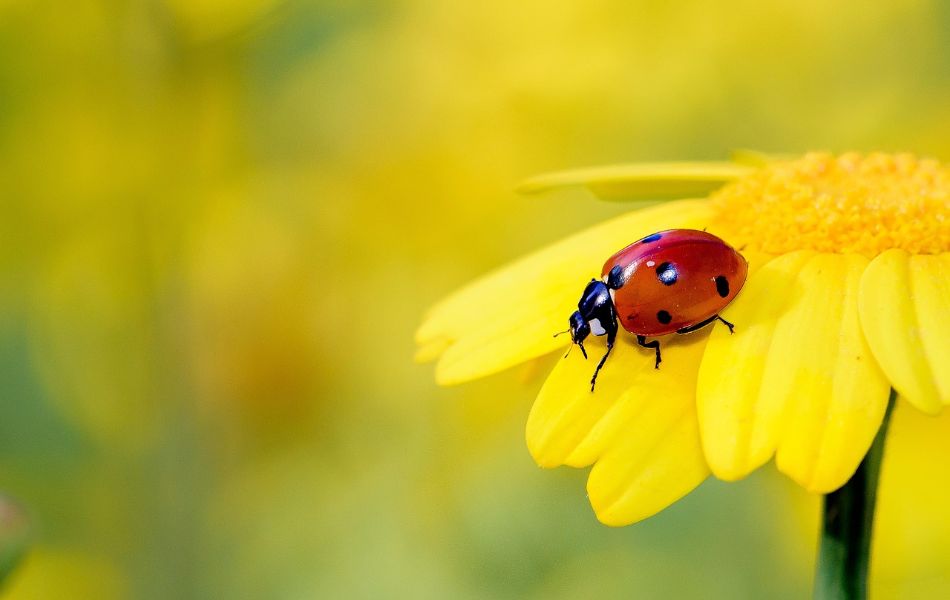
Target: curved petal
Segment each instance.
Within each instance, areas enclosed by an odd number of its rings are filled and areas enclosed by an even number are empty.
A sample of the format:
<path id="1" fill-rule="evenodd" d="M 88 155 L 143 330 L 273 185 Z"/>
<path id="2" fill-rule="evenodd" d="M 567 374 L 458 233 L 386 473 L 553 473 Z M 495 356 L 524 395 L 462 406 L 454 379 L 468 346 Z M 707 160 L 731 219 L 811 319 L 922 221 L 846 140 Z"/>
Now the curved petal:
<path id="1" fill-rule="evenodd" d="M 414 360 L 418 363 L 427 363 L 435 360 L 445 352 L 452 344 L 451 339 L 444 337 L 439 337 L 423 343 L 419 345 L 414 356 Z"/>
<path id="2" fill-rule="evenodd" d="M 567 318 L 576 307 L 578 295 L 590 277 L 598 276 L 604 260 L 623 245 L 658 230 L 679 227 L 704 227 L 710 214 L 706 201 L 679 201 L 629 213 L 574 235 L 519 260 L 461 289 L 432 309 L 417 333 L 416 342 L 423 347 L 422 358 L 432 358 L 443 349 L 436 371 L 437 381 L 443 385 L 462 382 L 493 373 L 565 346 L 563 338 L 553 339 L 552 334 L 564 328 Z"/>
<path id="3" fill-rule="evenodd" d="M 763 380 L 763 394 L 785 402 L 782 434 L 776 456 L 777 467 L 808 490 L 823 493 L 837 489 L 849 479 L 866 453 L 879 427 L 886 409 L 890 386 L 868 348 L 858 318 L 857 300 L 860 278 L 869 260 L 859 255 L 819 254 L 807 262 L 800 275 L 801 295 L 796 298 L 789 312 L 780 319 Z"/>
<path id="4" fill-rule="evenodd" d="M 586 187 L 599 197 L 606 200 L 648 200 L 686 198 L 703 196 L 734 180 L 754 170 L 749 167 L 731 162 L 675 162 L 671 163 L 638 163 L 587 168 L 543 174 L 526 180 L 518 186 L 517 191 L 526 194 L 540 193 L 561 187 L 580 185 Z"/>
<path id="5" fill-rule="evenodd" d="M 592 360 L 585 361 L 578 352 L 559 362 L 541 390 L 529 417 L 526 432 L 529 450 L 539 465 L 549 468 L 563 464 L 580 467 L 596 462 L 587 484 L 590 501 L 599 519 L 609 525 L 625 525 L 651 516 L 689 492 L 709 475 L 700 445 L 695 413 L 695 385 L 696 369 L 706 342 L 706 331 L 684 336 L 661 339 L 664 360 L 660 368 L 655 370 L 652 350 L 639 347 L 627 335 L 620 338 L 598 378 L 595 393 L 590 391 L 590 378 L 603 345 L 600 341 L 589 345 Z"/>
<path id="6" fill-rule="evenodd" d="M 680 414 L 664 413 L 666 418 L 653 423 L 660 432 L 659 438 L 646 440 L 630 436 L 622 439 L 594 465 L 589 476 L 587 488 L 589 499 L 598 519 L 606 525 L 621 526 L 635 523 L 654 515 L 689 493 L 708 477 L 709 469 L 702 453 L 694 402 L 687 405 L 671 405 L 684 409 Z"/>
<path id="7" fill-rule="evenodd" d="M 773 259 L 756 271 L 751 272 L 745 287 L 722 315 L 735 325 L 734 335 L 724 328 L 717 328 L 712 332 L 699 369 L 697 387 L 697 406 L 704 450 L 713 473 L 722 480 L 738 480 L 771 459 L 777 444 L 782 405 L 769 404 L 760 392 L 763 375 L 779 317 L 785 312 L 799 273 L 813 253 L 795 252 Z"/>
<path id="8" fill-rule="evenodd" d="M 712 339 L 700 370 L 698 395 L 704 444 L 713 472 L 729 479 L 739 478 L 767 460 L 775 449 L 777 467 L 810 491 L 828 492 L 845 483 L 857 467 L 873 439 L 883 417 L 890 387 L 866 344 L 857 315 L 858 284 L 868 260 L 857 255 L 795 254 L 776 259 L 757 273 L 749 289 L 755 291 L 734 308 L 752 321 L 745 339 L 737 328 L 736 341 Z M 724 384 L 731 380 L 738 388 L 731 402 Z M 766 305 L 757 312 L 753 305 L 757 300 Z M 742 321 L 733 311 L 726 318 Z M 734 372 L 723 375 L 725 368 Z"/>
<path id="9" fill-rule="evenodd" d="M 930 414 L 938 413 L 943 405 L 950 404 L 950 281 L 950 254 L 911 256 L 907 251 L 894 249 L 884 252 L 873 260 L 862 277 L 859 296 L 859 308 L 862 326 L 873 354 L 896 390 L 918 409 Z"/>

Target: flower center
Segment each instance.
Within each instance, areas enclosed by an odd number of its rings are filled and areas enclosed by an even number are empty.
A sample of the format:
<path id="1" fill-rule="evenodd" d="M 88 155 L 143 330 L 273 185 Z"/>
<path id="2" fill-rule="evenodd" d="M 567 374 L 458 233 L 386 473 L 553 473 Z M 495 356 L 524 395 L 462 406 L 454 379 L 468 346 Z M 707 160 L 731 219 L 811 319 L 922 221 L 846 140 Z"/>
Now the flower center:
<path id="1" fill-rule="evenodd" d="M 840 253 L 859 253 L 872 257 L 887 249 L 898 247 L 918 255 L 950 251 L 950 170 L 935 160 L 917 158 L 911 155 L 870 154 L 866 155 L 851 153 L 837 156 L 815 153 L 793 161 L 774 163 L 721 189 L 712 195 L 711 200 L 716 216 L 713 225 L 735 245 L 775 254 L 801 249 Z"/>

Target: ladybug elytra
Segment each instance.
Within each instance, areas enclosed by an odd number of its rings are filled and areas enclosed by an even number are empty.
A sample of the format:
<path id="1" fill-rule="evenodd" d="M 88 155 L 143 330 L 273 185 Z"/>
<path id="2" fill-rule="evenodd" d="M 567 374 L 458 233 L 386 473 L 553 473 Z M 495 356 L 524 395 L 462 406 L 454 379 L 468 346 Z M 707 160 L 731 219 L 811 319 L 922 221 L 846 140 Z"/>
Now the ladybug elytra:
<path id="1" fill-rule="evenodd" d="M 692 332 L 718 320 L 733 330 L 733 325 L 718 315 L 738 294 L 746 280 L 748 265 L 743 256 L 721 239 L 707 232 L 687 229 L 674 229 L 654 233 L 627 246 L 609 258 L 603 266 L 602 280 L 592 279 L 583 292 L 576 311 L 569 318 L 572 341 L 578 345 L 586 358 L 583 342 L 591 334 L 607 337 L 607 350 L 597 366 L 591 381 L 592 392 L 597 376 L 613 347 L 620 326 L 636 336 L 639 346 L 655 350 L 655 369 L 662 362 L 659 340 L 647 342 L 646 338 L 674 333 L 683 334 Z"/>

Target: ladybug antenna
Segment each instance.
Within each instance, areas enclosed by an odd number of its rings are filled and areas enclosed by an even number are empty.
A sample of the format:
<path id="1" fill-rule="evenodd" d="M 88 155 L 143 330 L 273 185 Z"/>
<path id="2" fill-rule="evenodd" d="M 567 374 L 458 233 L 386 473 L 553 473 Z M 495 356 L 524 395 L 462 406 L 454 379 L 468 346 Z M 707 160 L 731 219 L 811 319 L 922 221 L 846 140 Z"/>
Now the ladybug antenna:
<path id="1" fill-rule="evenodd" d="M 554 339 L 561 335 L 568 333 L 572 330 L 569 328 L 565 330 L 557 333 L 553 335 Z M 574 346 L 573 342 L 564 356 L 563 358 L 566 359 L 569 355 Z"/>

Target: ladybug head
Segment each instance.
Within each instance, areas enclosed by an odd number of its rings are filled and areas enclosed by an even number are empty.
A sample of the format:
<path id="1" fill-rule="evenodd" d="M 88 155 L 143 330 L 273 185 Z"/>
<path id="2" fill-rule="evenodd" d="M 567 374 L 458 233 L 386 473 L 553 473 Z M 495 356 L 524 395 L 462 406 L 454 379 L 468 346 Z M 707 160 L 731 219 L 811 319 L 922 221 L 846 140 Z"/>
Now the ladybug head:
<path id="1" fill-rule="evenodd" d="M 578 345 L 586 358 L 587 354 L 583 344 L 584 340 L 593 332 L 596 336 L 610 333 L 605 327 L 611 329 L 615 324 L 613 305 L 608 286 L 602 281 L 592 279 L 586 287 L 578 304 L 578 310 L 571 314 L 569 321 L 569 329 L 574 343 Z"/>
<path id="2" fill-rule="evenodd" d="M 585 358 L 587 357 L 586 351 L 584 347 L 583 342 L 590 333 L 590 327 L 588 323 L 584 318 L 579 311 L 575 311 L 569 318 L 570 330 L 572 341 L 579 346 Z"/>

